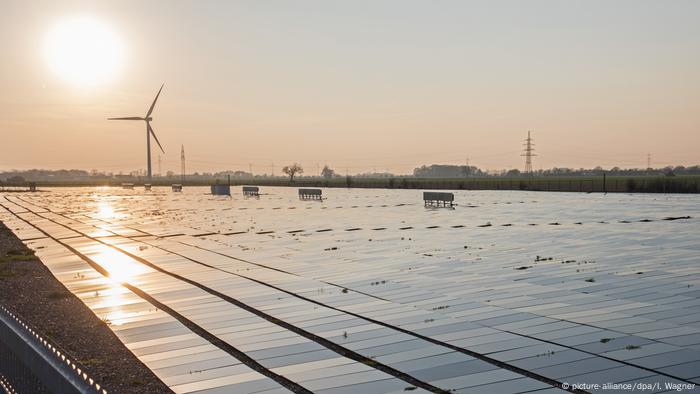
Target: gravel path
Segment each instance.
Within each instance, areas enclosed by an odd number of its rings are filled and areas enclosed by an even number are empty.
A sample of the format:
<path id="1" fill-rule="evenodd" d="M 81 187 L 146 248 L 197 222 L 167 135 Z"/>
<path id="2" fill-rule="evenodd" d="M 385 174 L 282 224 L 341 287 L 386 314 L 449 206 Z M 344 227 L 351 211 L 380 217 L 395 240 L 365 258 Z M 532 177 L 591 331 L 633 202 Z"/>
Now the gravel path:
<path id="1" fill-rule="evenodd" d="M 129 351 L 106 325 L 86 306 L 60 283 L 43 264 L 4 224 L 0 221 L 0 303 L 18 315 L 27 323 L 50 339 L 84 366 L 88 374 L 96 380 L 110 393 L 171 393 L 172 391 Z"/>

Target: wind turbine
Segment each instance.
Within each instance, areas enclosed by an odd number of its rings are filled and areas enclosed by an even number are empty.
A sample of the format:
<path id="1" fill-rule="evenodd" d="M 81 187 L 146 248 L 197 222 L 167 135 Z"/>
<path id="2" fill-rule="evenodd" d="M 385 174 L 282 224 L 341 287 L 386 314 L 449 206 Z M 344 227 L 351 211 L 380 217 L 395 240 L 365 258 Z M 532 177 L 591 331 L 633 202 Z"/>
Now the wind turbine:
<path id="1" fill-rule="evenodd" d="M 165 153 L 161 145 L 150 124 L 150 122 L 152 119 L 151 115 L 154 109 L 154 107 L 164 85 L 163 84 L 157 94 L 145 117 L 130 117 L 108 118 L 108 120 L 142 120 L 146 122 L 147 148 L 147 172 L 149 181 L 152 177 L 151 155 L 150 138 L 152 134 L 159 147 L 162 152 Z"/>

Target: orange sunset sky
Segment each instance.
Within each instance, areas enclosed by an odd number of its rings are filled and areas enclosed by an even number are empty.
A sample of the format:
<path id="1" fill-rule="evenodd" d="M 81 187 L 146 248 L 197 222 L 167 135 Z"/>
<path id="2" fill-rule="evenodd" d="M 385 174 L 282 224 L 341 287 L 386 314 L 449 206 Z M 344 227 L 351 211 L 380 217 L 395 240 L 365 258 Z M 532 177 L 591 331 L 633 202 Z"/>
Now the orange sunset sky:
<path id="1" fill-rule="evenodd" d="M 309 170 L 326 163 L 340 172 L 391 171 L 402 175 L 425 163 L 470 164 L 485 169 L 523 168 L 520 152 L 528 130 L 532 130 L 536 145 L 535 167 L 646 167 L 647 153 L 651 153 L 653 166 L 700 164 L 700 1 L 503 1 L 321 0 L 279 1 L 0 1 L 0 170 L 39 168 L 72 168 L 127 172 L 145 167 L 145 131 L 142 122 L 108 122 L 110 116 L 144 116 L 160 85 L 166 83 L 154 112 L 152 125 L 164 147 L 162 171 L 179 169 L 181 143 L 187 151 L 188 171 L 249 170 L 261 174 L 298 160 Z M 158 156 L 154 148 L 154 173 Z"/>

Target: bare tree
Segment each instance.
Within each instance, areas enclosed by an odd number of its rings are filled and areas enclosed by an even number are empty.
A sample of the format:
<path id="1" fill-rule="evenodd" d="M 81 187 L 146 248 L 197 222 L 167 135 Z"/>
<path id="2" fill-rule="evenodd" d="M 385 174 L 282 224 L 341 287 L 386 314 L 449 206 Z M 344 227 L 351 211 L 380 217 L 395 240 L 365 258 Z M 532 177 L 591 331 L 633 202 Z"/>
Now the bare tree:
<path id="1" fill-rule="evenodd" d="M 290 176 L 290 182 L 293 182 L 294 180 L 295 175 L 300 174 L 302 174 L 304 170 L 303 169 L 298 163 L 295 163 L 290 166 L 285 166 L 282 170 L 283 173 L 289 176 Z"/>
<path id="2" fill-rule="evenodd" d="M 324 166 L 321 172 L 321 174 L 324 178 L 328 179 L 332 178 L 336 175 L 334 170 L 330 168 L 326 165 L 327 166 Z"/>

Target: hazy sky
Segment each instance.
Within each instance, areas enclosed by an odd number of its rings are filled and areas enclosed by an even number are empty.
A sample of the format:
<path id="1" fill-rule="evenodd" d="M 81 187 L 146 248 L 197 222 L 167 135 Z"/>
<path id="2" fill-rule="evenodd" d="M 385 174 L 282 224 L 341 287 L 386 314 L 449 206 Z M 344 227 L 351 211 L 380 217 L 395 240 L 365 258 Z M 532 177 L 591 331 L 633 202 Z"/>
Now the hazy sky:
<path id="1" fill-rule="evenodd" d="M 519 1 L 302 0 L 272 1 L 0 1 L 0 168 L 71 168 L 128 171 L 145 168 L 145 132 L 143 122 L 107 122 L 109 116 L 144 116 L 160 84 L 166 82 L 152 124 L 165 149 L 162 169 L 179 171 L 180 144 L 185 144 L 189 171 L 245 169 L 251 162 L 255 173 L 269 173 L 272 161 L 278 174 L 282 165 L 300 161 L 309 173 L 326 162 L 341 173 L 388 170 L 403 174 L 422 164 L 469 162 L 482 168 L 523 168 L 519 150 L 529 128 L 536 142 L 535 168 L 567 166 L 646 167 L 647 152 L 652 153 L 652 165 L 700 164 L 700 1 Z M 116 35 L 123 48 L 123 61 L 108 80 L 91 86 L 68 81 L 55 73 L 44 55 L 52 26 L 80 15 L 99 21 Z"/>

